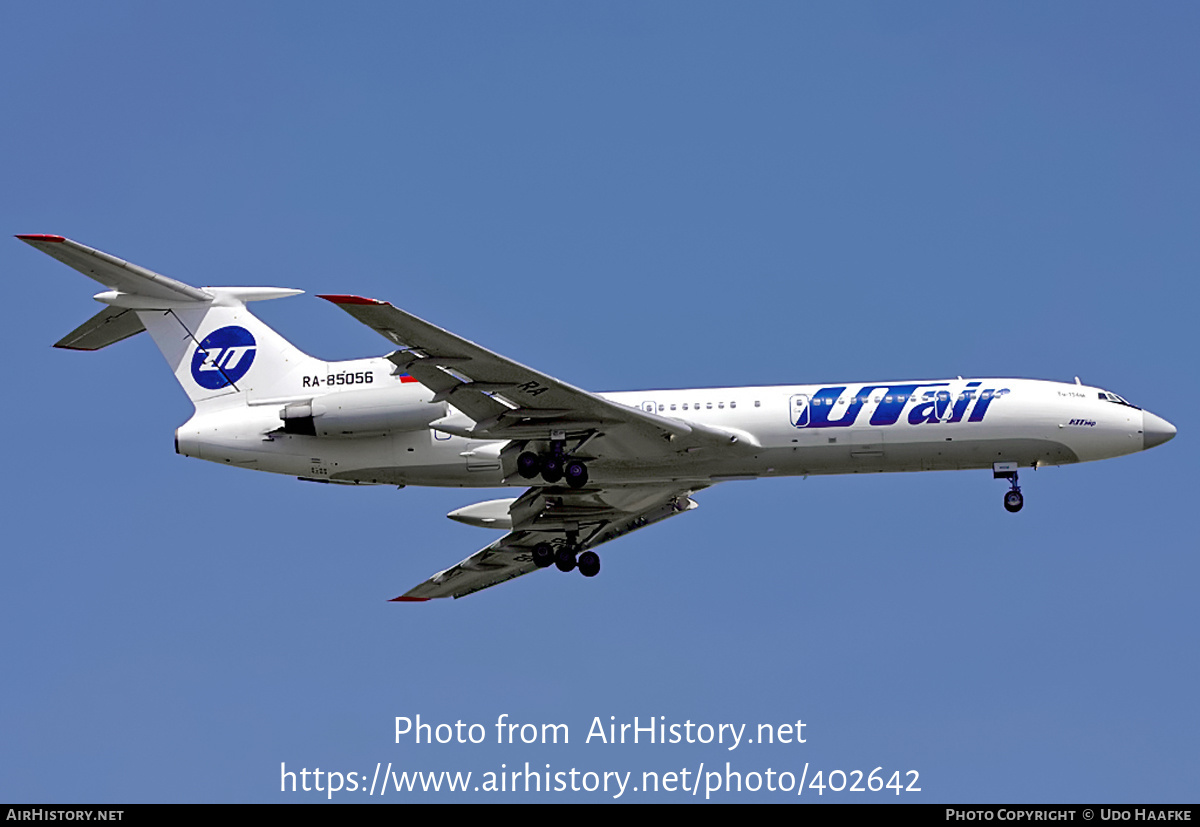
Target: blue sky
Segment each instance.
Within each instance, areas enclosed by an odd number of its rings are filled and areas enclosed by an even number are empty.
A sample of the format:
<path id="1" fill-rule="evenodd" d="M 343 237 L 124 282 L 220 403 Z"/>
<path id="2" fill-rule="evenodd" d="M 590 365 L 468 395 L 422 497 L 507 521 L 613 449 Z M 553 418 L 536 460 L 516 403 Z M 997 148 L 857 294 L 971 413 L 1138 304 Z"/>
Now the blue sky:
<path id="1" fill-rule="evenodd" d="M 317 486 L 176 457 L 170 440 L 191 409 L 146 336 L 88 355 L 49 346 L 96 310 L 93 283 L 15 240 L 0 245 L 11 310 L 0 334 L 7 360 L 5 521 L 0 801 L 325 801 L 324 794 L 280 794 L 280 766 L 371 774 L 378 762 L 400 770 L 495 772 L 501 768 L 640 772 L 697 769 L 919 772 L 922 791 L 899 798 L 931 802 L 1195 802 L 1198 765 L 1194 502 L 1196 235 L 1200 210 L 1199 12 L 1188 4 L 596 4 L 223 4 L 55 3 L 7 10 L 1 36 L 0 227 L 11 233 L 60 233 L 192 284 L 267 284 L 303 288 L 309 296 L 257 306 L 263 318 L 307 351 L 328 360 L 384 353 L 388 343 L 311 294 L 375 295 L 567 382 L 598 390 L 954 376 L 1025 376 L 1100 384 L 1173 421 L 1180 436 L 1147 454 L 1022 475 L 1027 507 L 1015 518 L 1000 507 L 1004 487 L 984 472 L 733 482 L 697 494 L 700 509 L 607 547 L 600 578 L 540 573 L 462 600 L 402 606 L 385 602 L 495 537 L 442 516 L 497 492 Z M 594 718 L 619 722 L 805 724 L 805 745 L 605 745 L 583 741 Z M 486 725 L 483 745 L 393 743 L 395 716 Z M 569 745 L 496 745 L 494 722 L 505 713 L 511 722 L 567 724 Z M 383 801 L 604 801 L 611 793 L 396 795 Z M 742 792 L 713 801 L 791 800 L 793 795 Z M 660 791 L 621 800 L 693 800 Z M 831 800 L 896 800 L 845 791 Z"/>

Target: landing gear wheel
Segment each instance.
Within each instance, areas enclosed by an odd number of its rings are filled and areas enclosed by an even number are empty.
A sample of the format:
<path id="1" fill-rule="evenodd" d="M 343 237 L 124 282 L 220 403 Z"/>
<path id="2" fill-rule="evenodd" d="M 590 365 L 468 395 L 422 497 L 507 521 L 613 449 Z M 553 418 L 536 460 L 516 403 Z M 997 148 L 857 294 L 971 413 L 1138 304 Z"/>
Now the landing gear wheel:
<path id="1" fill-rule="evenodd" d="M 1023 494 L 1018 490 L 1011 490 L 1004 495 L 1004 506 L 1007 511 L 1011 513 L 1019 512 L 1023 506 Z"/>
<path id="2" fill-rule="evenodd" d="M 568 485 L 574 489 L 579 489 L 586 485 L 588 478 L 588 473 L 586 465 L 582 461 L 576 460 L 570 460 L 566 462 L 563 470 Z"/>
<path id="3" fill-rule="evenodd" d="M 594 577 L 599 573 L 600 567 L 600 559 L 596 553 L 592 551 L 585 551 L 578 557 L 578 568 L 581 574 L 586 577 Z"/>
<path id="4" fill-rule="evenodd" d="M 533 452 L 526 451 L 519 455 L 517 461 L 517 470 L 520 476 L 526 479 L 533 479 L 541 473 L 542 467 L 541 459 Z"/>
<path id="5" fill-rule="evenodd" d="M 555 555 L 555 564 L 558 569 L 563 572 L 569 572 L 575 568 L 577 564 L 576 559 L 576 552 L 574 546 L 562 546 L 557 551 Z"/>
<path id="6" fill-rule="evenodd" d="M 555 554 L 552 546 L 548 543 L 538 543 L 532 550 L 532 555 L 533 561 L 537 567 L 542 568 L 548 567 L 555 562 Z"/>
<path id="7" fill-rule="evenodd" d="M 557 482 L 563 478 L 563 461 L 560 456 L 550 455 L 543 458 L 541 464 L 541 475 L 544 481 L 552 484 Z"/>

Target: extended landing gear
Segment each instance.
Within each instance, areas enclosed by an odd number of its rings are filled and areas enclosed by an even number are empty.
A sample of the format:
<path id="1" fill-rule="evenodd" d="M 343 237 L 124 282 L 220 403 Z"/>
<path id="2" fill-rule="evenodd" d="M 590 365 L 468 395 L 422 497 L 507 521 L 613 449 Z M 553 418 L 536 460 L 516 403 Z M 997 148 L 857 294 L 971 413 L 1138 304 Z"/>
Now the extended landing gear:
<path id="1" fill-rule="evenodd" d="M 1011 486 L 1010 490 L 1004 494 L 1004 508 L 1010 513 L 1017 513 L 1023 508 L 1023 497 L 1018 480 L 1018 465 L 1014 462 L 993 463 L 994 478 L 1009 479 Z"/>
<path id="2" fill-rule="evenodd" d="M 532 551 L 533 562 L 540 568 L 546 568 L 553 564 L 555 560 L 555 553 L 552 547 L 549 543 L 540 543 L 535 545 Z"/>
<path id="3" fill-rule="evenodd" d="M 584 487 L 588 480 L 588 469 L 582 460 L 565 458 L 560 451 L 541 455 L 528 451 L 521 453 L 517 459 L 517 471 L 524 479 L 534 479 L 540 475 L 545 482 L 554 484 L 565 478 L 568 486 L 577 489 Z"/>
<path id="4" fill-rule="evenodd" d="M 586 551 L 579 555 L 578 562 L 578 567 L 581 574 L 586 577 L 594 577 L 600 572 L 600 558 L 594 551 Z"/>
<path id="5" fill-rule="evenodd" d="M 551 454 L 541 458 L 541 475 L 544 481 L 554 484 L 563 478 L 563 461 L 562 457 Z"/>
<path id="6" fill-rule="evenodd" d="M 585 464 L 581 461 L 573 459 L 567 461 L 563 468 L 563 472 L 568 484 L 571 488 L 578 489 L 583 487 L 588 482 L 588 472 Z"/>
<path id="7" fill-rule="evenodd" d="M 541 471 L 541 460 L 538 455 L 532 452 L 527 451 L 520 454 L 517 459 L 517 470 L 520 476 L 526 479 L 532 479 L 539 475 Z"/>
<path id="8" fill-rule="evenodd" d="M 1023 496 L 1019 489 L 1014 488 L 1005 494 L 1004 499 L 1004 508 L 1011 513 L 1015 513 L 1021 510 L 1023 506 Z"/>
<path id="9" fill-rule="evenodd" d="M 560 547 L 555 555 L 555 564 L 558 569 L 563 572 L 568 572 L 573 570 L 577 566 L 575 546 L 569 544 Z"/>
<path id="10" fill-rule="evenodd" d="M 546 568 L 553 565 L 563 572 L 569 572 L 577 568 L 584 577 L 595 577 L 600 572 L 600 557 L 593 551 L 586 551 L 579 553 L 577 544 L 572 541 L 555 548 L 549 543 L 538 543 L 532 550 L 533 563 L 540 568 Z"/>

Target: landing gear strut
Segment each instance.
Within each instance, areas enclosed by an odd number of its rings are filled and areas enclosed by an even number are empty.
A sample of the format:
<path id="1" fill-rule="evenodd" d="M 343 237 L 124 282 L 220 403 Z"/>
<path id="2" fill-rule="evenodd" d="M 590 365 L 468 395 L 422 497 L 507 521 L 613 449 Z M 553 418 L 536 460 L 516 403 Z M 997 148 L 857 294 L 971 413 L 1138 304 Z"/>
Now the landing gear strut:
<path id="1" fill-rule="evenodd" d="M 994 478 L 1009 479 L 1011 486 L 1010 490 L 1004 494 L 1004 508 L 1010 513 L 1017 513 L 1023 508 L 1023 497 L 1018 480 L 1018 465 L 1014 462 L 994 463 Z"/>

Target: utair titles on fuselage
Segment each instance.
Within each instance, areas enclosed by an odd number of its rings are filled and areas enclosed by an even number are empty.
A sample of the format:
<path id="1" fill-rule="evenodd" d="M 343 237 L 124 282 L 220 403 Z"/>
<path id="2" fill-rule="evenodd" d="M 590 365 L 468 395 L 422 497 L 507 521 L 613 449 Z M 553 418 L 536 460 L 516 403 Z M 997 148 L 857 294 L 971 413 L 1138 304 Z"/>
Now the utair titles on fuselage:
<path id="1" fill-rule="evenodd" d="M 876 399 L 868 424 L 873 427 L 894 425 L 907 408 L 907 420 L 910 425 L 962 422 L 970 408 L 969 422 L 982 422 L 992 401 L 1010 392 L 1008 388 L 981 388 L 982 381 L 967 381 L 957 396 L 951 394 L 949 381 L 879 385 L 863 385 L 850 392 L 847 403 L 836 420 L 829 419 L 834 407 L 840 404 L 849 387 L 845 385 L 821 388 L 808 397 L 800 393 L 792 397 L 793 423 L 797 428 L 841 428 L 856 425 L 860 411 Z"/>
<path id="2" fill-rule="evenodd" d="M 1018 469 L 1105 459 L 1148 449 L 1174 437 L 1173 425 L 1100 387 L 1026 379 L 964 379 L 592 393 L 526 367 L 382 301 L 349 295 L 321 296 L 384 336 L 395 350 L 382 357 L 328 363 L 305 354 L 248 311 L 249 302 L 296 295 L 298 290 L 269 287 L 192 287 L 60 236 L 32 235 L 20 239 L 110 288 L 94 297 L 106 307 L 59 342 L 56 346 L 93 351 L 148 330 L 196 411 L 175 433 L 178 453 L 215 462 L 328 483 L 527 488 L 520 496 L 470 504 L 447 515 L 460 522 L 507 531 L 503 537 L 396 598 L 408 601 L 469 594 L 549 565 L 593 577 L 600 569 L 598 545 L 696 507 L 691 495 L 724 480 L 796 475 L 989 468 L 1007 482 L 1005 509 L 1022 509 Z"/>

